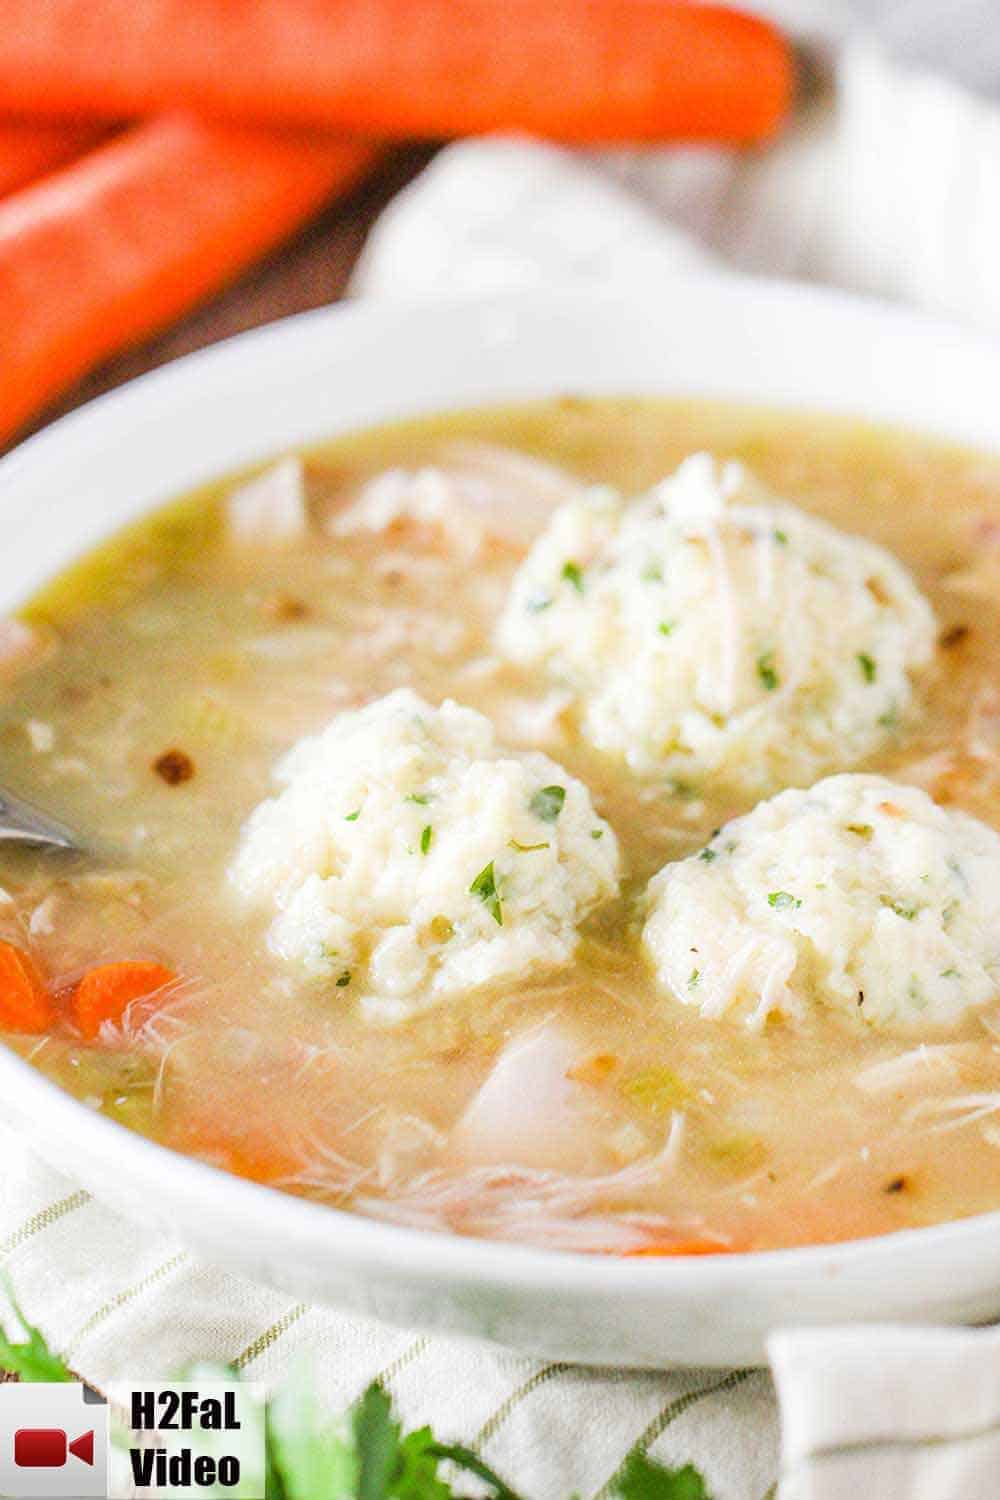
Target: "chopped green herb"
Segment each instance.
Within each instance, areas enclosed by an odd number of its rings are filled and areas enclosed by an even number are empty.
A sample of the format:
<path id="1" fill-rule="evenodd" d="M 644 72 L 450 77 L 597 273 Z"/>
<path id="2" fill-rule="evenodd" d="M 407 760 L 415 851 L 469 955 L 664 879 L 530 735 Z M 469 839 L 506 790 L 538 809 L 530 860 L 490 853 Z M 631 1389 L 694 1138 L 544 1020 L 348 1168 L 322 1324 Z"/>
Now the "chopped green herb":
<path id="1" fill-rule="evenodd" d="M 557 820 L 564 806 L 566 794 L 566 788 L 560 785 L 551 785 L 539 789 L 532 797 L 529 806 L 531 811 L 544 822 L 553 823 Z"/>
<path id="2" fill-rule="evenodd" d="M 786 532 L 779 528 L 774 528 L 773 533 L 773 538 L 779 545 L 788 545 L 788 536 Z"/>
<path id="3" fill-rule="evenodd" d="M 503 926 L 503 917 L 501 901 L 497 886 L 493 860 L 475 878 L 469 888 L 469 893 L 478 897 L 499 926 Z"/>
<path id="4" fill-rule="evenodd" d="M 604 830 L 601 828 L 596 828 L 591 830 L 591 834 L 590 835 L 593 840 L 600 840 L 604 835 Z"/>
<path id="5" fill-rule="evenodd" d="M 553 600 L 551 596 L 539 595 L 532 595 L 526 602 L 525 607 L 528 612 L 534 614 L 540 613 L 551 607 Z"/>
<path id="6" fill-rule="evenodd" d="M 420 841 L 420 848 L 421 854 L 426 856 L 430 850 L 433 838 L 433 830 L 432 825 L 426 825 L 421 832 Z"/>
<path id="7" fill-rule="evenodd" d="M 698 789 L 691 783 L 681 778 L 671 778 L 668 783 L 671 794 L 683 800 L 692 800 L 698 796 Z"/>
<path id="8" fill-rule="evenodd" d="M 875 659 L 867 653 L 862 652 L 857 654 L 857 661 L 865 681 L 870 684 L 875 681 L 877 673 L 877 665 Z"/>
<path id="9" fill-rule="evenodd" d="M 658 626 L 658 631 L 662 636 L 667 637 L 671 635 L 675 629 L 677 624 L 676 620 L 671 620 L 667 621 L 661 621 Z"/>
<path id="10" fill-rule="evenodd" d="M 698 859 L 705 862 L 713 862 L 717 857 L 717 851 L 709 847 L 706 847 L 699 852 Z"/>
<path id="11" fill-rule="evenodd" d="M 878 726 L 889 730 L 894 729 L 898 726 L 899 718 L 898 709 L 896 705 L 892 705 L 889 710 L 878 717 L 877 722 Z"/>
<path id="12" fill-rule="evenodd" d="M 336 987 L 341 988 L 345 988 L 351 983 L 352 975 L 350 970 L 345 969 L 339 976 L 336 981 Z"/>
<path id="13" fill-rule="evenodd" d="M 913 922 L 917 914 L 918 908 L 906 905 L 884 894 L 880 896 L 880 904 L 885 908 L 891 910 L 902 919 Z"/>
<path id="14" fill-rule="evenodd" d="M 512 838 L 509 842 L 509 846 L 520 852 L 534 852 L 546 849 L 550 847 L 549 841 L 530 844 L 523 844 Z"/>
<path id="15" fill-rule="evenodd" d="M 757 674 L 765 689 L 769 692 L 776 690 L 779 685 L 779 676 L 774 664 L 774 651 L 768 651 L 760 655 L 757 659 Z"/>
<path id="16" fill-rule="evenodd" d="M 429 794 L 422 793 L 420 794 L 410 794 L 405 797 L 406 802 L 424 806 L 428 804 L 432 799 Z"/>
<path id="17" fill-rule="evenodd" d="M 654 561 L 647 564 L 643 569 L 640 576 L 642 581 L 647 582 L 663 582 L 663 573 L 661 565 Z"/>
<path id="18" fill-rule="evenodd" d="M 801 908 L 802 900 L 785 891 L 777 891 L 769 894 L 767 898 L 769 906 L 776 910 L 783 910 L 791 908 L 796 909 Z"/>
<path id="19" fill-rule="evenodd" d="M 561 577 L 570 584 L 581 595 L 584 591 L 583 573 L 577 562 L 567 561 L 561 571 Z"/>
<path id="20" fill-rule="evenodd" d="M 360 815 L 361 809 L 360 807 L 351 813 L 345 816 L 345 821 L 352 822 L 357 821 Z"/>
<path id="21" fill-rule="evenodd" d="M 691 973 L 687 982 L 688 988 L 693 988 L 697 986 L 701 976 L 701 972 L 699 968 L 694 968 Z"/>
<path id="22" fill-rule="evenodd" d="M 951 967 L 942 971 L 940 977 L 947 978 L 959 978 L 959 972 L 955 967 Z"/>
<path id="23" fill-rule="evenodd" d="M 846 826 L 846 830 L 865 841 L 869 841 L 873 838 L 874 832 L 873 826 L 868 824 L 851 824 Z"/>

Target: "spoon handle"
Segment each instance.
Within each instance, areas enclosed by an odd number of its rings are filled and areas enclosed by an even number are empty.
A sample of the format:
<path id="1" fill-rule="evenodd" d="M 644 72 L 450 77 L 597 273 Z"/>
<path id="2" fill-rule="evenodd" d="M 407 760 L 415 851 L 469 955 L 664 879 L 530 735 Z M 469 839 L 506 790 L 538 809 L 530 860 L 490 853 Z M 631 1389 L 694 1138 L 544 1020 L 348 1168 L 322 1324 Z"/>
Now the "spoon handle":
<path id="1" fill-rule="evenodd" d="M 66 827 L 26 804 L 0 788 L 0 843 L 14 842 L 33 846 L 75 851 L 79 846 L 75 837 Z"/>

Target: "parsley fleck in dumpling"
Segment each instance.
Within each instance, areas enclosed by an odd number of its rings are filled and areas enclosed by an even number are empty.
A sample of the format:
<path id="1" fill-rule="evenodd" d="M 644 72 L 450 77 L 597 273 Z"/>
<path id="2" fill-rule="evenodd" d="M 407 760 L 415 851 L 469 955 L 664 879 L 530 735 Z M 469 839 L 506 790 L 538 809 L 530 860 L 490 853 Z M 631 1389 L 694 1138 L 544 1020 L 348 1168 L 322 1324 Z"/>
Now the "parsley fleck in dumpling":
<path id="1" fill-rule="evenodd" d="M 719 469 L 706 453 L 688 458 L 673 476 L 630 504 L 604 488 L 561 506 L 518 572 L 498 630 L 503 653 L 574 692 L 582 733 L 600 750 L 623 757 L 633 772 L 692 785 L 709 776 L 724 787 L 759 796 L 857 763 L 881 745 L 910 706 L 913 676 L 931 660 L 935 635 L 934 615 L 907 572 L 887 551 L 773 498 L 733 463 Z"/>
<path id="2" fill-rule="evenodd" d="M 952 1027 L 970 1010 L 1000 995 L 1000 835 L 970 815 L 936 805 L 922 790 L 873 775 L 843 774 L 821 781 L 808 790 L 787 790 L 722 828 L 699 854 L 667 866 L 651 881 L 644 945 L 663 989 L 708 1017 L 732 1016 L 757 1027 L 772 1012 L 797 1017 L 813 1004 L 827 1006 L 874 1028 L 917 1034 Z"/>
<path id="3" fill-rule="evenodd" d="M 544 755 L 503 750 L 484 715 L 450 701 L 435 709 L 406 688 L 337 716 L 323 732 L 301 741 L 280 761 L 275 774 L 280 791 L 252 812 L 230 870 L 231 881 L 245 899 L 274 911 L 268 942 L 275 953 L 360 1000 L 369 1019 L 398 1022 L 445 999 L 501 981 L 508 984 L 568 963 L 576 946 L 578 924 L 593 909 L 618 893 L 619 855 L 614 832 L 595 812 L 587 788 Z"/>

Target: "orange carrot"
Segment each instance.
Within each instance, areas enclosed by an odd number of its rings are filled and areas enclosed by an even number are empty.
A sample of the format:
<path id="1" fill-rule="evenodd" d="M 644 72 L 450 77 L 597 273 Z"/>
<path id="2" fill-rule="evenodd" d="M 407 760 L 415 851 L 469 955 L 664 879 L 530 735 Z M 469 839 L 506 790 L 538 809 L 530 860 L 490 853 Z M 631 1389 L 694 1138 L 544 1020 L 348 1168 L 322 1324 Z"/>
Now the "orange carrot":
<path id="1" fill-rule="evenodd" d="M 625 1258 L 640 1258 L 694 1256 L 717 1254 L 735 1253 L 738 1247 L 722 1245 L 715 1241 L 692 1239 L 645 1246 L 634 1250 L 622 1252 Z"/>
<path id="2" fill-rule="evenodd" d="M 276 1143 L 243 1147 L 232 1146 L 219 1148 L 211 1164 L 217 1165 L 235 1175 L 264 1184 L 273 1183 L 283 1178 L 292 1177 L 301 1166 L 297 1159 L 287 1153 Z M 211 1152 L 207 1157 L 211 1161 Z"/>
<path id="3" fill-rule="evenodd" d="M 46 1031 L 54 1019 L 54 1011 L 45 983 L 31 957 L 21 949 L 7 942 L 0 942 L 0 1029 L 27 1034 L 37 1034 Z"/>
<path id="4" fill-rule="evenodd" d="M 302 1157 L 277 1137 L 278 1131 L 270 1122 L 248 1116 L 225 1124 L 204 1119 L 193 1122 L 190 1117 L 173 1121 L 174 1129 L 164 1142 L 174 1149 L 238 1176 L 262 1183 L 270 1183 L 293 1176 L 302 1169 Z"/>
<path id="5" fill-rule="evenodd" d="M 0 202 L 0 323 L 3 357 L 0 361 L 0 442 L 53 397 L 103 358 L 161 328 L 225 282 L 298 226 L 335 190 L 351 184 L 373 159 L 372 149 L 358 144 L 213 127 L 183 116 L 164 117 L 138 127 L 52 176 Z"/>
<path id="6" fill-rule="evenodd" d="M 96 1038 L 105 1020 L 119 1024 L 129 1005 L 138 1000 L 154 997 L 177 977 L 173 972 L 159 963 L 144 961 L 125 961 L 102 966 L 89 971 L 76 986 L 71 1003 L 71 1011 L 77 1027 L 84 1038 L 90 1040 Z"/>
<path id="7" fill-rule="evenodd" d="M 443 136 L 516 128 L 571 141 L 680 139 L 746 142 L 766 138 L 781 124 L 794 87 L 791 49 L 771 25 L 719 4 L 676 0 L 2 0 L 0 7 L 0 109 L 125 116 L 178 107 L 235 119 L 319 125 L 386 137 Z"/>
<path id="8" fill-rule="evenodd" d="M 0 196 L 7 195 L 79 155 L 95 144 L 101 133 L 94 125 L 65 124 L 22 120 L 0 120 Z"/>

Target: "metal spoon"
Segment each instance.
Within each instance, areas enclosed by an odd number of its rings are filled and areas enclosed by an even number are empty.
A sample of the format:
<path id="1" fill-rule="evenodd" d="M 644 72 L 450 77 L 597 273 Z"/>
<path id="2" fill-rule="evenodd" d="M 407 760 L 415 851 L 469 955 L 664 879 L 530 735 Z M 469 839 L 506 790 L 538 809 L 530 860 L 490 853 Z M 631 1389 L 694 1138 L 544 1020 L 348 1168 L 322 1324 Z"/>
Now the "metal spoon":
<path id="1" fill-rule="evenodd" d="M 68 828 L 0 788 L 0 847 L 5 843 L 17 843 L 34 847 L 73 852 L 79 852 L 81 846 L 77 838 Z"/>

